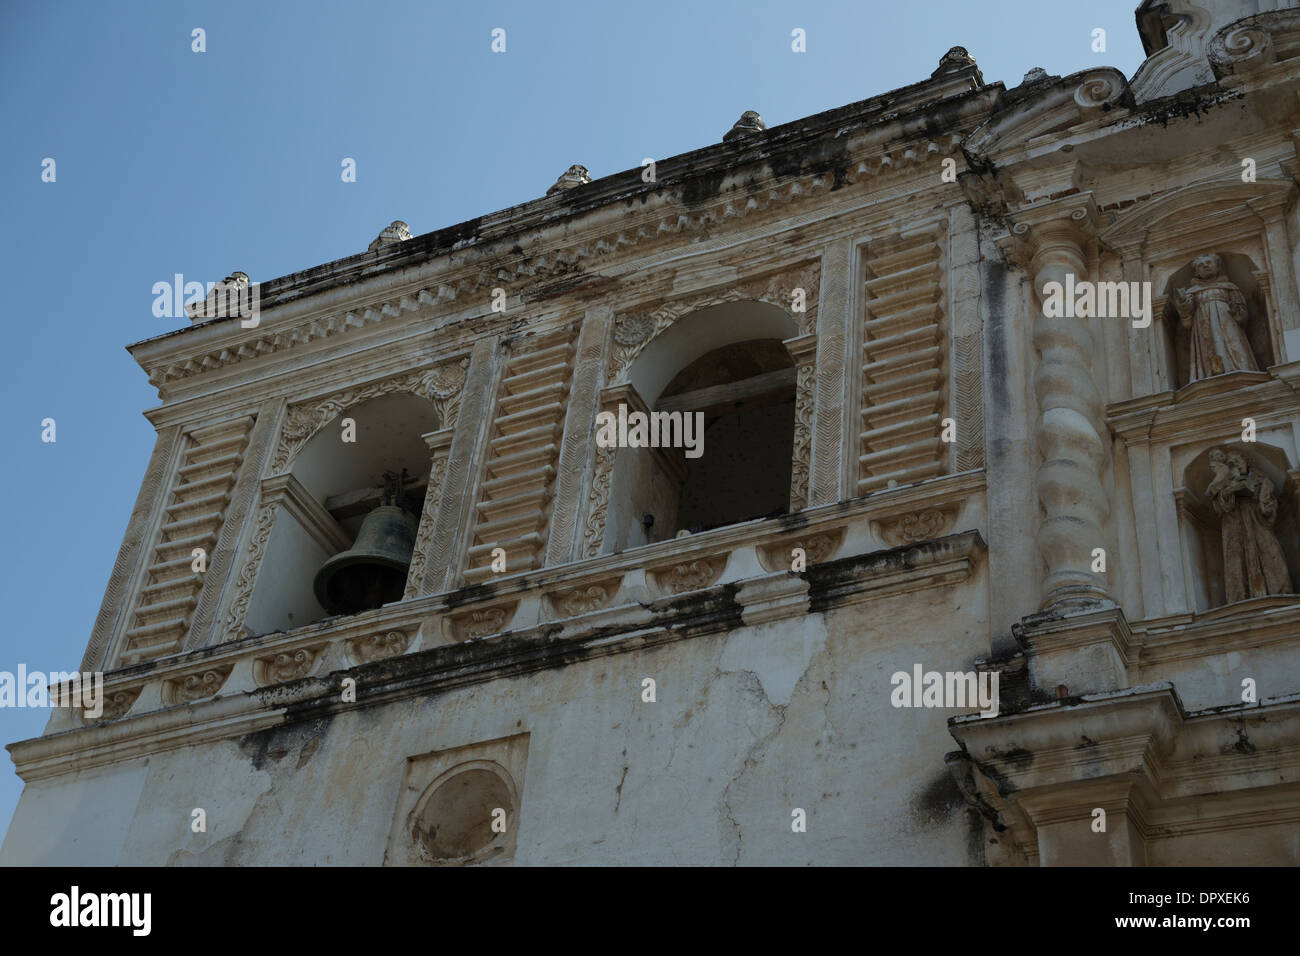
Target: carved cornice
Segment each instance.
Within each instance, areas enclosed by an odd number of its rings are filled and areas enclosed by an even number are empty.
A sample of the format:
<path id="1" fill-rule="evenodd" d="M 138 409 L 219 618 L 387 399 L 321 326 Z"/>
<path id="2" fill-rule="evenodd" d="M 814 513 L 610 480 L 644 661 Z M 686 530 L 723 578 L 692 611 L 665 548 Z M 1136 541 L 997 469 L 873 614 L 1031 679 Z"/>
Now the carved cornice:
<path id="1" fill-rule="evenodd" d="M 1300 10 L 1291 9 L 1263 13 L 1237 20 L 1218 30 L 1212 37 L 1206 47 L 1206 53 L 1215 77 L 1222 80 L 1230 76 L 1240 76 L 1258 71 L 1279 62 L 1279 52 L 1283 62 L 1294 58 L 1296 51 L 1296 35 L 1300 33 Z"/>
<path id="2" fill-rule="evenodd" d="M 524 285 L 571 277 L 576 271 L 591 272 L 608 268 L 607 260 L 630 253 L 650 254 L 656 246 L 715 232 L 720 226 L 736 224 L 780 209 L 826 199 L 831 192 L 954 156 L 964 165 L 958 147 L 960 132 L 936 137 L 917 137 L 865 147 L 839 170 L 796 175 L 743 191 L 735 189 L 720 194 L 714 202 L 687 207 L 675 201 L 665 201 L 639 221 L 625 218 L 563 245 L 550 247 L 536 255 L 483 256 L 492 266 L 467 269 L 449 259 L 446 274 L 415 288 L 323 315 L 317 314 L 286 327 L 275 329 L 274 304 L 263 308 L 262 327 L 179 359 L 164 359 L 146 366 L 151 384 L 159 387 L 268 354 L 285 352 L 299 346 L 416 313 L 441 315 L 463 307 L 465 298 L 478 296 L 486 306 L 490 289 L 503 288 L 511 294 L 522 294 Z M 532 241 L 536 237 L 515 233 L 493 241 L 504 248 Z"/>
<path id="3" fill-rule="evenodd" d="M 1050 134 L 1054 135 L 1053 149 L 1059 148 L 1062 130 L 1073 133 L 1078 125 L 1093 120 L 1113 121 L 1122 111 L 1121 106 L 1131 99 L 1127 80 L 1121 72 L 1110 66 L 1082 71 L 1036 88 L 1026 97 L 1008 96 L 1008 103 L 968 136 L 963 145 L 968 152 L 984 157 L 1001 159 L 1014 150 L 1032 145 Z"/>

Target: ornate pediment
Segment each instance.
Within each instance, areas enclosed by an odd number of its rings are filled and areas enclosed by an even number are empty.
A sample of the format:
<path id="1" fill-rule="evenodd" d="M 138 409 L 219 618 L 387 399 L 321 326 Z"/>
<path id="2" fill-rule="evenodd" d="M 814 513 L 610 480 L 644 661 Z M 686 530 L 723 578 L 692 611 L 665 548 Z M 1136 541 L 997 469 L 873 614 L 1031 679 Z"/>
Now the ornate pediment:
<path id="1" fill-rule="evenodd" d="M 967 151 L 989 157 L 1004 155 L 1048 134 L 1058 134 L 1120 107 L 1127 103 L 1128 82 L 1120 71 L 1108 67 L 1078 72 L 1053 83 L 1044 83 L 1025 97 L 1016 99 L 974 130 L 963 144 Z M 1060 146 L 1060 136 L 1053 138 L 1053 149 Z"/>
<path id="2" fill-rule="evenodd" d="M 1115 223 L 1101 232 L 1100 238 L 1106 246 L 1123 254 L 1128 250 L 1136 252 L 1145 246 L 1153 232 L 1165 231 L 1192 234 L 1204 229 L 1213 236 L 1222 234 L 1226 219 L 1244 215 L 1253 217 L 1267 208 L 1286 203 L 1297 187 L 1290 180 L 1262 180 L 1254 183 L 1230 182 L 1209 182 L 1183 187 L 1147 201 L 1119 215 Z"/>

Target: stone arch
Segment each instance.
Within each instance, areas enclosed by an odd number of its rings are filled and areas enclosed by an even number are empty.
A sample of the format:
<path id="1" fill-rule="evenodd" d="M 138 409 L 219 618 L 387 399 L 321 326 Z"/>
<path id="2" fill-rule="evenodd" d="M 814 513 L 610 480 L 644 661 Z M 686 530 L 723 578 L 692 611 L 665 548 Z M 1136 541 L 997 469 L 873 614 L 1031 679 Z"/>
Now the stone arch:
<path id="1" fill-rule="evenodd" d="M 608 380 L 613 383 L 626 382 L 628 372 L 643 350 L 680 319 L 711 307 L 748 301 L 767 304 L 784 312 L 795 330 L 788 335 L 809 334 L 815 331 L 820 279 L 820 262 L 810 262 L 798 267 L 792 267 L 771 276 L 747 281 L 732 288 L 668 302 L 653 309 L 618 316 L 613 333 L 614 345 Z"/>

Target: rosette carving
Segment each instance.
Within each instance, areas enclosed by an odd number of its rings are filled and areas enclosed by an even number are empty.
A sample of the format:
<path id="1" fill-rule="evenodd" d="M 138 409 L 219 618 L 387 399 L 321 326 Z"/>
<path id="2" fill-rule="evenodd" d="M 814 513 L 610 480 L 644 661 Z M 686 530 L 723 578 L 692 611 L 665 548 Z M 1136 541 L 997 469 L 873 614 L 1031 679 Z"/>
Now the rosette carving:
<path id="1" fill-rule="evenodd" d="M 318 646 L 283 651 L 271 656 L 257 659 L 254 664 L 254 676 L 259 687 L 296 680 L 308 676 L 314 668 L 321 655 L 322 648 Z"/>
<path id="2" fill-rule="evenodd" d="M 393 630 L 362 637 L 354 638 L 347 642 L 350 656 L 357 664 L 364 664 L 399 656 L 406 651 L 411 642 L 411 637 L 404 631 Z"/>
<path id="3" fill-rule="evenodd" d="M 572 617 L 602 609 L 610 604 L 619 587 L 620 579 L 613 579 L 584 585 L 555 592 L 548 596 L 553 606 L 559 614 L 565 617 Z"/>
<path id="4" fill-rule="evenodd" d="M 669 594 L 679 594 L 710 587 L 720 578 L 727 561 L 727 555 L 714 555 L 690 560 L 651 571 L 651 575 L 660 590 Z"/>
<path id="5" fill-rule="evenodd" d="M 794 548 L 801 548 L 804 553 L 804 564 L 808 566 L 824 562 L 832 558 L 842 545 L 845 535 L 844 528 L 834 528 L 781 539 L 758 548 L 759 563 L 770 572 L 792 570 Z"/>
<path id="6" fill-rule="evenodd" d="M 170 705 L 185 704 L 214 697 L 225 683 L 233 668 L 233 664 L 220 667 L 212 667 L 180 677 L 167 680 L 164 687 L 164 702 Z"/>

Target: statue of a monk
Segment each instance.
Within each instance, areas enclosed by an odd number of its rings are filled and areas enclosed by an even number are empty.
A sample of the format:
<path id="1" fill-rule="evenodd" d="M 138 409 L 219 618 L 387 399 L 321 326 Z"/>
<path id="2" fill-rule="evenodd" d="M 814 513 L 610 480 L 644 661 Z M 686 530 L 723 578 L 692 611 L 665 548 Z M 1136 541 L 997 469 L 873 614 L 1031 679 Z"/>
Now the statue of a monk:
<path id="1" fill-rule="evenodd" d="M 1221 255 L 1211 253 L 1199 256 L 1192 263 L 1193 281 L 1188 287 L 1174 289 L 1173 301 L 1183 327 L 1190 331 L 1189 367 L 1190 382 L 1233 371 L 1259 371 L 1258 366 L 1244 329 L 1248 313 L 1246 300 L 1239 287 L 1227 277 Z"/>
<path id="2" fill-rule="evenodd" d="M 1282 550 L 1273 529 L 1279 506 L 1276 489 L 1271 480 L 1257 469 L 1238 451 L 1211 450 L 1209 462 L 1213 478 L 1206 491 L 1214 511 L 1220 516 L 1226 602 L 1231 603 L 1249 598 L 1291 593 L 1291 579 Z"/>

